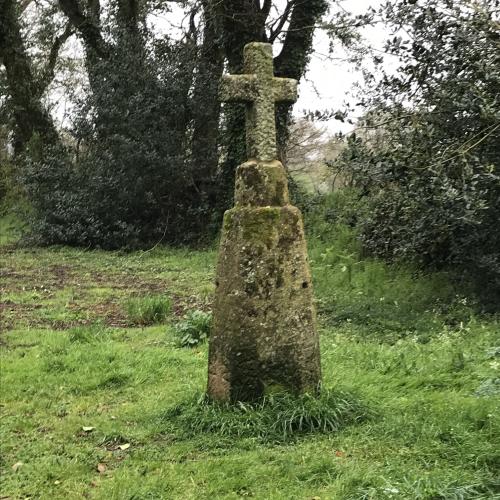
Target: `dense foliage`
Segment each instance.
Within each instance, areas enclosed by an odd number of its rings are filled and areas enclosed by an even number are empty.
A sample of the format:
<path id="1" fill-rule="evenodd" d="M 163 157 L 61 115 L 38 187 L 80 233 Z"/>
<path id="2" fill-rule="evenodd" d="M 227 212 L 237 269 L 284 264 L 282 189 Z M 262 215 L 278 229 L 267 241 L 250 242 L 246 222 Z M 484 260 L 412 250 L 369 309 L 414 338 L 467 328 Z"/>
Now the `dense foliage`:
<path id="1" fill-rule="evenodd" d="M 111 248 L 132 247 L 161 240 L 168 233 L 167 240 L 184 237 L 197 219 L 189 216 L 192 188 L 183 153 L 185 134 L 182 83 L 188 76 L 180 71 L 179 60 L 187 56 L 184 47 L 156 54 L 151 51 L 138 51 L 122 40 L 109 60 L 93 67 L 93 76 L 101 83 L 90 91 L 83 102 L 72 132 L 78 148 L 75 155 L 52 150 L 39 161 L 32 161 L 24 181 L 35 210 L 35 227 L 45 243 L 63 242 L 68 244 Z M 169 78 L 157 78 L 157 74 L 169 74 L 176 70 L 176 80 Z"/>
<path id="2" fill-rule="evenodd" d="M 388 53 L 399 60 L 399 70 L 393 75 L 368 74 L 369 93 L 363 104 L 369 109 L 363 124 L 363 130 L 352 136 L 340 160 L 351 172 L 362 195 L 369 197 L 370 209 L 358 215 L 363 244 L 373 254 L 392 259 L 411 259 L 425 265 L 450 267 L 475 279 L 483 289 L 489 285 L 500 292 L 500 107 L 499 103 L 500 75 L 500 58 L 499 1 L 468 4 L 446 0 L 426 1 L 388 2 L 381 11 L 383 21 L 393 28 L 394 36 L 385 46 Z"/>
<path id="3" fill-rule="evenodd" d="M 121 0 L 102 6 L 91 0 L 61 0 L 49 6 L 28 1 L 21 6 L 9 0 L 2 11 L 5 22 L 0 23 L 0 49 L 5 71 L 0 73 L 9 95 L 5 105 L 15 134 L 16 153 L 28 201 L 32 209 L 33 240 L 46 244 L 60 243 L 92 247 L 115 248 L 146 246 L 157 243 L 197 242 L 216 233 L 223 211 L 231 205 L 235 167 L 246 159 L 244 144 L 244 115 L 239 108 L 228 107 L 222 116 L 218 95 L 218 82 L 226 62 L 230 71 L 240 72 L 244 45 L 251 41 L 282 42 L 282 50 L 275 60 L 277 74 L 301 79 L 307 64 L 316 23 L 327 10 L 328 2 L 321 0 L 308 3 L 289 1 L 281 12 L 272 2 L 246 1 L 217 2 L 209 0 L 182 2 L 188 20 L 177 36 L 165 35 L 147 27 L 156 14 L 170 12 L 170 3 L 151 4 L 132 0 Z M 77 37 L 83 50 L 78 77 L 66 87 L 71 92 L 86 82 L 81 92 L 76 91 L 80 102 L 70 130 L 55 130 L 42 96 L 55 75 L 62 45 L 71 37 Z M 42 46 L 24 26 L 25 19 L 33 20 L 35 34 L 42 31 L 47 35 Z M 285 137 L 289 107 L 279 113 L 284 122 L 279 135 Z M 37 75 L 44 55 L 46 59 L 42 86 Z"/>

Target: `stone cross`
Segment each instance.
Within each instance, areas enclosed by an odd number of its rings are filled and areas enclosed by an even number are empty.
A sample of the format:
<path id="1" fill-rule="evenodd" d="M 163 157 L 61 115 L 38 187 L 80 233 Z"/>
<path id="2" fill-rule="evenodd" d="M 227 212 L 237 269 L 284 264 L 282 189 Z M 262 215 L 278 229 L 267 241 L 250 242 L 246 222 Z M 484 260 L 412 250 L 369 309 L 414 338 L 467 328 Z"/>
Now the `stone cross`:
<path id="1" fill-rule="evenodd" d="M 270 44 L 254 42 L 246 45 L 244 51 L 244 75 L 227 75 L 222 78 L 220 94 L 222 102 L 242 102 L 246 104 L 246 134 L 248 158 L 260 161 L 271 161 L 277 158 L 275 114 L 275 102 L 295 102 L 297 98 L 297 81 L 293 79 L 274 77 L 272 48 Z"/>
<path id="2" fill-rule="evenodd" d="M 225 101 L 246 102 L 246 133 L 249 160 L 237 167 L 235 188 L 235 207 L 225 212 L 216 275 L 213 326 L 209 342 L 208 395 L 214 401 L 253 401 L 267 394 L 284 390 L 296 393 L 318 391 L 321 378 L 320 354 L 310 270 L 307 259 L 307 249 L 300 210 L 290 204 L 286 171 L 277 159 L 275 113 L 275 102 L 296 100 L 297 84 L 295 80 L 274 77 L 271 44 L 251 43 L 244 48 L 245 74 L 224 76 L 221 85 L 221 98 Z"/>

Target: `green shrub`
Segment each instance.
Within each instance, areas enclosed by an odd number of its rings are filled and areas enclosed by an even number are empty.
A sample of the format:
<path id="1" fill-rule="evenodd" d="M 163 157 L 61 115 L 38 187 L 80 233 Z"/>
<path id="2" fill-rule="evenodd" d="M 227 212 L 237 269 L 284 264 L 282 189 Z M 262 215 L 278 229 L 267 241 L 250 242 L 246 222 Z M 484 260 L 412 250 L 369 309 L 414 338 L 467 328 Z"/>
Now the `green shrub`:
<path id="1" fill-rule="evenodd" d="M 396 36 L 386 41 L 386 50 L 400 66 L 390 76 L 381 72 L 367 78 L 367 86 L 362 89 L 362 101 L 367 111 L 358 135 L 350 134 L 346 147 L 336 160 L 338 169 L 349 173 L 355 185 L 369 202 L 369 209 L 357 219 L 364 248 L 373 255 L 392 261 L 412 261 L 420 267 L 433 270 L 445 269 L 454 273 L 455 277 L 474 284 L 484 307 L 497 311 L 500 305 L 500 135 L 498 97 L 500 74 L 497 45 L 492 41 L 498 38 L 498 28 L 493 20 L 497 2 L 483 2 L 483 8 L 471 9 L 463 2 L 428 0 L 424 2 L 387 2 L 381 9 L 381 21 L 396 32 L 404 31 L 405 37 Z"/>
<path id="2" fill-rule="evenodd" d="M 138 50 L 133 41 L 120 36 L 120 43 L 114 46 L 109 58 L 93 65 L 92 75 L 100 84 L 86 90 L 79 103 L 78 112 L 70 132 L 74 140 L 69 143 L 67 150 L 45 148 L 43 156 L 35 161 L 28 161 L 21 172 L 22 182 L 32 209 L 32 242 L 40 244 L 59 244 L 110 249 L 148 247 L 160 242 L 181 242 L 197 239 L 211 217 L 193 185 L 194 181 L 186 145 L 190 114 L 186 106 L 185 89 L 190 87 L 191 72 L 185 62 L 192 59 L 191 45 L 147 44 L 147 48 Z"/>
<path id="3" fill-rule="evenodd" d="M 133 324 L 144 326 L 148 325 L 157 324 L 164 322 L 171 312 L 172 308 L 172 301 L 167 297 L 160 295 L 158 296 L 134 297 L 129 299 L 126 304 L 126 309 L 129 320 Z"/>
<path id="4" fill-rule="evenodd" d="M 360 253 L 361 247 L 357 233 L 353 230 L 367 209 L 365 200 L 358 189 L 351 188 L 345 188 L 323 195 L 302 195 L 298 201 L 298 205 L 303 212 L 308 238 L 325 242 L 331 242 L 334 238 L 337 242 L 337 246 L 342 247 L 344 251 Z"/>
<path id="5" fill-rule="evenodd" d="M 211 330 L 212 320 L 212 313 L 196 310 L 187 313 L 183 320 L 175 325 L 175 332 L 178 342 L 181 347 L 195 347 L 205 342 L 208 338 Z"/>

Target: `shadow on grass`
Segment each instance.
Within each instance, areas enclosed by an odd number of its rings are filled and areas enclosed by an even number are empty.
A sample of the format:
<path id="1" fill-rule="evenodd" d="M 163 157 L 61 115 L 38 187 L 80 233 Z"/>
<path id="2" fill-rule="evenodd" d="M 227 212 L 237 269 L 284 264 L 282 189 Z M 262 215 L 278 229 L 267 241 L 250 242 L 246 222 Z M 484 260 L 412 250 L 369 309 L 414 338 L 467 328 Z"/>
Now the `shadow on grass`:
<path id="1" fill-rule="evenodd" d="M 160 417 L 161 426 L 163 430 L 181 439 L 191 439 L 203 434 L 210 434 L 215 438 L 252 438 L 264 443 L 285 443 L 303 435 L 315 433 L 324 434 L 337 432 L 350 425 L 361 423 L 374 417 L 375 413 L 370 407 L 353 394 L 338 390 L 333 390 L 324 388 L 319 397 L 307 394 L 296 396 L 286 393 L 278 393 L 267 396 L 259 402 L 252 403 L 237 402 L 233 404 L 211 402 L 206 395 L 189 399 L 166 410 Z"/>

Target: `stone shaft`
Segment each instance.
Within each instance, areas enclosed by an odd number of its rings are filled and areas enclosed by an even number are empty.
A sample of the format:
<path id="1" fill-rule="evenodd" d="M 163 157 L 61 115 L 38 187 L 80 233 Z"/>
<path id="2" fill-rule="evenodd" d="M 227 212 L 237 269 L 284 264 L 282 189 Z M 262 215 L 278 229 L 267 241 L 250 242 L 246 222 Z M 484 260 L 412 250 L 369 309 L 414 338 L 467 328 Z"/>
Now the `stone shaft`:
<path id="1" fill-rule="evenodd" d="M 244 51 L 244 75 L 227 75 L 222 78 L 220 92 L 222 102 L 244 102 L 246 106 L 246 128 L 247 150 L 248 157 L 261 161 L 269 161 L 277 159 L 275 113 L 275 102 L 294 102 L 297 98 L 297 80 L 282 78 L 275 78 L 273 72 L 273 63 L 272 48 L 270 44 L 255 42 L 246 45 Z"/>
<path id="2" fill-rule="evenodd" d="M 209 350 L 208 394 L 212 399 L 220 401 L 251 401 L 276 390 L 298 392 L 317 392 L 321 378 L 319 344 L 306 245 L 300 211 L 289 204 L 285 169 L 278 161 L 268 163 L 249 161 L 238 168 L 236 186 L 236 206 L 225 214 L 216 278 L 216 295 L 214 309 L 214 324 Z"/>

